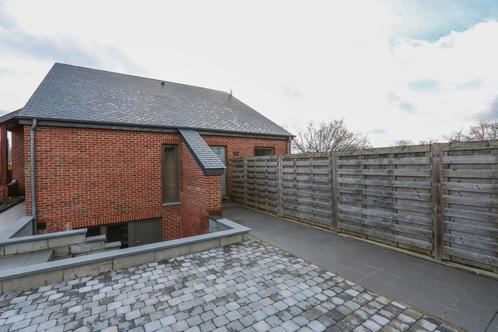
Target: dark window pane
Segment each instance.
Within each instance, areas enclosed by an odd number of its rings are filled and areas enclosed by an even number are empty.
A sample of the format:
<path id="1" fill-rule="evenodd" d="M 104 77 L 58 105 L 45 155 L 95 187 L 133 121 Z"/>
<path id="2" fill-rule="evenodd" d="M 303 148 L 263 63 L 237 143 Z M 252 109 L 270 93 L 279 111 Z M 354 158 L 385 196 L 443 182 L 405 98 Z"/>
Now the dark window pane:
<path id="1" fill-rule="evenodd" d="M 87 231 L 86 236 L 89 237 L 101 235 L 101 226 L 97 226 L 95 227 L 87 227 Z"/>
<path id="2" fill-rule="evenodd" d="M 179 201 L 179 181 L 178 158 L 178 151 L 177 146 L 164 146 L 163 159 L 163 201 L 166 203 L 171 202 L 175 202 Z"/>
<path id="3" fill-rule="evenodd" d="M 274 148 L 270 147 L 271 148 L 265 147 L 256 147 L 254 150 L 254 156 L 268 156 L 275 155 L 275 151 Z"/>

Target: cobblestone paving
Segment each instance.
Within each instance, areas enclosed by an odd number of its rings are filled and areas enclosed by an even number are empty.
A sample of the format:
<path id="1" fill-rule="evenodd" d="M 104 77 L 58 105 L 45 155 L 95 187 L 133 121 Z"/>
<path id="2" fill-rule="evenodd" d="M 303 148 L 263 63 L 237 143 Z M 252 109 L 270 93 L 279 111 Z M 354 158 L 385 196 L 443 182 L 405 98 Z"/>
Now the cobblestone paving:
<path id="1" fill-rule="evenodd" d="M 36 330 L 63 331 L 73 330 L 82 331 L 240 331 L 427 331 L 457 331 L 434 318 L 426 316 L 399 303 L 377 295 L 336 275 L 256 240 L 250 240 L 243 243 L 176 258 L 162 264 L 154 263 L 119 271 L 62 283 L 20 293 L 0 296 L 0 331 L 32 331 Z"/>

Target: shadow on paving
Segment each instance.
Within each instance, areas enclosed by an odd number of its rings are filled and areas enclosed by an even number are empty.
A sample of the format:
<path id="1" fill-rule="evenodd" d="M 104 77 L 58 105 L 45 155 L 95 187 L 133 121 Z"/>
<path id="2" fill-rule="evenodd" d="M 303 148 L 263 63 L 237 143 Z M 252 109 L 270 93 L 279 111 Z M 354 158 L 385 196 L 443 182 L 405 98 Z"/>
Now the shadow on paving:
<path id="1" fill-rule="evenodd" d="M 493 279 L 432 262 L 361 241 L 337 235 L 330 232 L 255 211 L 234 203 L 230 202 L 224 205 L 223 216 L 252 229 L 251 234 L 260 239 L 340 275 L 373 291 L 403 302 L 420 310 L 472 331 L 498 331 L 498 319 L 495 315 L 498 310 L 498 280 Z"/>

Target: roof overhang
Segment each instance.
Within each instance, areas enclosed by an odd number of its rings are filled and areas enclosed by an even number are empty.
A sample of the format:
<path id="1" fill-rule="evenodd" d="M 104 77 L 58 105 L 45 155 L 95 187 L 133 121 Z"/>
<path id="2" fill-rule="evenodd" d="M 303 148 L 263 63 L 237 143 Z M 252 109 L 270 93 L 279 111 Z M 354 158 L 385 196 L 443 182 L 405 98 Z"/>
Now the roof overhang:
<path id="1" fill-rule="evenodd" d="M 180 129 L 179 131 L 182 138 L 191 153 L 194 157 L 206 176 L 223 175 L 225 171 L 226 167 L 222 161 L 218 157 L 207 144 L 197 131 L 189 129 Z"/>
<path id="2" fill-rule="evenodd" d="M 39 127 L 40 126 L 69 127 L 76 128 L 104 129 L 117 130 L 137 131 L 156 132 L 176 133 L 181 129 L 194 130 L 203 135 L 215 135 L 226 136 L 243 137 L 260 138 L 269 139 L 267 138 L 287 140 L 296 136 L 293 135 L 279 135 L 264 133 L 258 133 L 234 131 L 212 129 L 208 128 L 192 128 L 172 127 L 134 124 L 110 122 L 90 121 L 67 120 L 52 118 L 47 118 L 37 117 Z M 19 119 L 19 123 L 25 125 L 31 125 L 33 117 L 21 116 L 17 116 L 14 118 Z"/>
<path id="3" fill-rule="evenodd" d="M 18 113 L 23 109 L 19 109 L 6 114 L 0 116 L 0 124 L 4 124 L 10 122 L 17 119 L 18 117 Z"/>

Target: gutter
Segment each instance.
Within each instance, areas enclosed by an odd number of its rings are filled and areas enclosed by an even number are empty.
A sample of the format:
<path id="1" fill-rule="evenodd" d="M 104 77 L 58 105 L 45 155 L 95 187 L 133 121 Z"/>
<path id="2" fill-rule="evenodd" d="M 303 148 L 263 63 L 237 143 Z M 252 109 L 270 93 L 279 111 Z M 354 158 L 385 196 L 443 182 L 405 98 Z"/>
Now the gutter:
<path id="1" fill-rule="evenodd" d="M 37 234 L 37 228 L 36 213 L 37 215 L 36 206 L 36 192 L 35 169 L 35 133 L 37 126 L 37 119 L 33 118 L 32 124 L 30 130 L 30 166 L 31 198 L 31 214 L 33 218 L 33 234 Z"/>
<path id="2" fill-rule="evenodd" d="M 290 134 L 275 134 L 251 132 L 243 132 L 228 130 L 190 127 L 172 126 L 167 126 L 147 124 L 119 123 L 119 122 L 92 121 L 86 120 L 68 120 L 53 118 L 38 118 L 40 125 L 47 126 L 73 127 L 78 128 L 106 129 L 119 130 L 145 131 L 152 132 L 161 132 L 163 131 L 175 133 L 180 129 L 188 129 L 197 131 L 202 135 L 231 135 L 243 137 L 245 136 L 254 137 L 283 139 L 287 139 L 290 137 L 295 137 L 295 135 Z M 31 123 L 32 117 L 24 115 L 18 116 L 15 118 L 19 119 L 19 123 L 27 125 Z"/>

